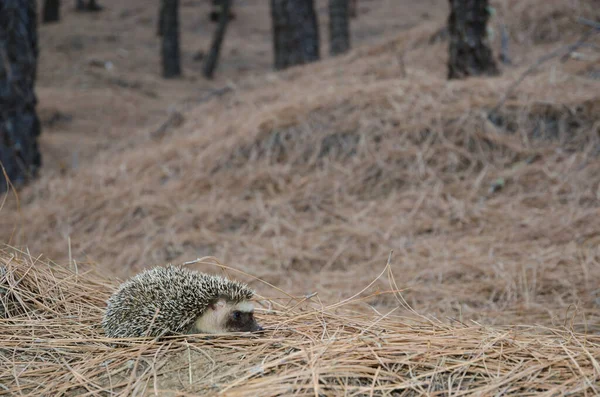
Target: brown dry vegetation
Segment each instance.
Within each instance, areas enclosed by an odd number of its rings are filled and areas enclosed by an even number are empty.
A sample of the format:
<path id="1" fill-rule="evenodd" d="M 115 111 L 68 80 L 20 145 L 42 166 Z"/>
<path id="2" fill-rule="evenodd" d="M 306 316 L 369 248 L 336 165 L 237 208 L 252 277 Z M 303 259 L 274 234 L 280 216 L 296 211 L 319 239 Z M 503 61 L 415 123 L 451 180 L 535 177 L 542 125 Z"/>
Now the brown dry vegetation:
<path id="1" fill-rule="evenodd" d="M 517 87 L 491 121 L 486 112 L 496 105 L 513 82 L 539 57 L 577 40 L 585 30 L 576 17 L 600 18 L 593 1 L 496 1 L 494 51 L 498 52 L 500 23 L 509 26 L 512 64 L 497 78 L 445 81 L 446 43 L 438 32 L 444 21 L 446 2 L 397 2 L 364 0 L 355 35 L 360 46 L 346 56 L 276 74 L 271 73 L 266 5 L 244 6 L 227 39 L 231 46 L 215 83 L 198 81 L 189 56 L 184 81 L 160 82 L 153 22 L 142 22 L 156 12 L 137 7 L 141 16 L 119 31 L 117 4 L 94 23 L 110 23 L 129 54 L 116 73 L 85 69 L 74 74 L 52 66 L 64 63 L 60 55 L 41 57 L 41 115 L 54 107 L 73 116 L 46 129 L 43 145 L 51 162 L 41 179 L 19 193 L 20 205 L 9 195 L 0 220 L 1 240 L 82 270 L 92 262 L 97 270 L 123 277 L 150 265 L 186 261 L 209 254 L 294 296 L 313 296 L 298 307 L 293 299 L 261 312 L 272 333 L 264 338 L 210 340 L 211 347 L 177 339 L 163 344 L 135 344 L 120 350 L 112 349 L 97 328 L 105 299 L 114 285 L 103 277 L 77 276 L 57 266 L 52 277 L 41 262 L 6 251 L 1 257 L 13 273 L 32 280 L 18 290 L 35 298 L 16 300 L 27 310 L 12 323 L 2 323 L 3 359 L 10 359 L 14 367 L 1 369 L 0 382 L 14 392 L 51 390 L 94 393 L 112 388 L 125 394 L 164 388 L 204 394 L 226 391 L 230 395 L 380 395 L 474 393 L 597 393 L 599 344 L 600 296 L 600 66 L 597 35 L 566 60 L 555 59 L 539 67 Z M 60 25 L 42 30 L 42 47 L 77 35 Z M 169 106 L 183 113 L 183 123 L 153 134 L 167 117 Z M 264 297 L 275 299 L 283 295 L 257 280 L 247 279 Z M 342 313 L 332 306 L 376 281 Z M 97 58 L 119 57 L 110 41 L 99 41 Z M 78 150 L 81 154 L 76 169 L 61 169 L 60 161 Z M 141 34 L 139 47 L 125 38 L 124 29 Z M 207 98 L 211 90 L 228 84 L 230 91 Z M 245 14 L 262 18 L 263 24 L 244 22 Z M 22 369 L 26 383 L 16 381 L 15 369 Z M 198 264 L 193 267 L 214 272 L 214 265 Z M 390 249 L 395 250 L 388 268 L 384 268 Z M 256 40 L 247 40 L 256 25 Z M 209 35 L 195 32 L 206 44 Z M 392 25 L 404 30 L 392 35 Z M 100 34 L 89 28 L 89 38 Z"/>
<path id="2" fill-rule="evenodd" d="M 395 396 L 468 394 L 483 395 L 501 394 L 544 395 L 596 393 L 599 374 L 600 337 L 575 332 L 570 328 L 554 329 L 532 326 L 490 327 L 475 322 L 450 324 L 418 315 L 410 310 L 399 292 L 389 265 L 381 275 L 389 280 L 390 295 L 398 306 L 413 314 L 412 318 L 398 316 L 399 310 L 369 315 L 347 309 L 365 299 L 358 294 L 336 304 L 311 303 L 305 298 L 288 297 L 286 305 L 274 300 L 262 300 L 266 307 L 257 313 L 267 332 L 258 335 L 206 337 L 202 336 L 170 337 L 158 342 L 139 339 L 118 340 L 106 338 L 99 325 L 104 303 L 113 288 L 94 273 L 79 273 L 17 252 L 3 251 L 0 255 L 4 284 L 0 292 L 4 309 L 10 318 L 2 321 L 0 357 L 0 392 L 12 395 L 158 395 L 162 396 L 215 395 L 239 396 L 338 395 L 362 396 L 385 395 Z"/>

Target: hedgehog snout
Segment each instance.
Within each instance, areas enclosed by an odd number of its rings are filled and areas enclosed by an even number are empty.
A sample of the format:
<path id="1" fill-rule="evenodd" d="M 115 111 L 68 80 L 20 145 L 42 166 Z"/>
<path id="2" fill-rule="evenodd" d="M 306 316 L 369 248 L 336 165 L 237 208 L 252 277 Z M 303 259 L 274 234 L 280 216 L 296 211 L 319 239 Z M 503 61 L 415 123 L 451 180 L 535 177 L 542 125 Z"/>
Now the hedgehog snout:
<path id="1" fill-rule="evenodd" d="M 259 332 L 264 331 L 264 328 L 262 326 L 255 322 L 253 329 L 252 328 L 251 332 Z"/>

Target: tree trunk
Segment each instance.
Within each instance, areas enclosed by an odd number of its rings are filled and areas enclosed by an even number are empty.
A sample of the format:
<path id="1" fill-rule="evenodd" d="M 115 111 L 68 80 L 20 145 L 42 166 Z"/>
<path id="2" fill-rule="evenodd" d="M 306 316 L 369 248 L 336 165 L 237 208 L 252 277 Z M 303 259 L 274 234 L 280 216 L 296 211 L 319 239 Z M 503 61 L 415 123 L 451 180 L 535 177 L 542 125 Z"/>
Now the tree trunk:
<path id="1" fill-rule="evenodd" d="M 451 10 L 448 22 L 448 27 L 450 38 L 448 68 L 448 79 L 459 79 L 471 76 L 491 76 L 500 74 L 487 41 L 487 24 L 489 17 L 488 0 L 449 0 Z"/>
<path id="2" fill-rule="evenodd" d="M 334 56 L 347 52 L 350 48 L 349 8 L 349 0 L 329 0 L 329 12 L 330 54 Z"/>
<path id="3" fill-rule="evenodd" d="M 160 0 L 159 11 L 158 20 L 157 35 L 160 37 L 164 36 L 163 35 L 164 29 L 163 24 L 164 26 L 164 17 L 166 8 L 166 0 Z"/>
<path id="4" fill-rule="evenodd" d="M 40 132 L 40 125 L 36 110 L 37 101 L 34 89 L 38 54 L 37 39 L 36 0 L 3 0 L 0 4 L 0 161 L 11 183 L 16 186 L 21 185 L 36 175 L 41 163 L 41 156 L 36 142 Z M 0 191 L 6 191 L 8 187 L 4 178 L 0 178 Z"/>
<path id="5" fill-rule="evenodd" d="M 58 22 L 60 18 L 60 0 L 45 0 L 43 8 L 43 23 L 47 23 Z"/>
<path id="6" fill-rule="evenodd" d="M 221 13 L 225 10 L 225 4 L 224 4 L 226 0 L 212 0 L 212 9 L 209 15 L 209 19 L 213 22 L 219 22 Z M 229 4 L 227 5 L 228 11 L 229 21 L 234 20 L 236 15 L 232 12 L 233 4 L 233 0 L 227 0 Z"/>
<path id="7" fill-rule="evenodd" d="M 275 69 L 279 70 L 296 65 L 303 64 L 319 60 L 320 56 L 319 49 L 319 33 L 316 13 L 315 13 L 313 0 L 271 0 L 272 24 L 274 47 L 274 63 Z"/>
<path id="8" fill-rule="evenodd" d="M 76 3 L 75 10 L 83 12 L 84 11 L 88 11 L 95 12 L 100 11 L 104 8 L 98 4 L 96 0 L 88 0 L 87 4 L 85 4 L 84 0 L 76 0 Z"/>
<path id="9" fill-rule="evenodd" d="M 162 48 L 162 55 L 163 77 L 166 78 L 174 78 L 181 75 L 179 37 L 179 23 L 178 19 L 179 7 L 179 0 L 164 0 L 164 6 Z"/>
<path id="10" fill-rule="evenodd" d="M 205 63 L 203 72 L 205 77 L 209 79 L 212 78 L 217 65 L 221 46 L 226 32 L 227 25 L 229 20 L 230 0 L 221 0 L 221 8 L 219 18 L 219 24 L 215 32 L 215 34 L 211 48 Z"/>
<path id="11" fill-rule="evenodd" d="M 358 9 L 357 0 L 348 0 L 349 2 L 349 13 L 351 18 L 356 18 L 358 15 Z"/>
<path id="12" fill-rule="evenodd" d="M 99 4 L 98 5 L 96 0 L 90 0 L 88 1 L 87 10 L 90 11 L 101 11 L 102 9 L 102 8 Z"/>

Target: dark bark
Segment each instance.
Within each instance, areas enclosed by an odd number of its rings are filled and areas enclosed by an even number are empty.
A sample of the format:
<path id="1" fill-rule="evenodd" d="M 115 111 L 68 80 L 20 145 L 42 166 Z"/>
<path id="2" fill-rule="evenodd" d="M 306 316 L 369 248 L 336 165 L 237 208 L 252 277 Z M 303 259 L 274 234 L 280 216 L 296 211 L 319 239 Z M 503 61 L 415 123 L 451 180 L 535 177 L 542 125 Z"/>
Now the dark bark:
<path id="1" fill-rule="evenodd" d="M 45 0 L 43 8 L 43 17 L 42 19 L 43 23 L 47 23 L 58 22 L 60 18 L 60 0 Z"/>
<path id="2" fill-rule="evenodd" d="M 41 157 L 36 140 L 40 133 L 40 124 L 36 111 L 37 100 L 34 89 L 38 56 L 36 0 L 3 0 L 0 4 L 0 161 L 11 183 L 16 186 L 21 185 L 36 175 L 41 164 Z M 6 191 L 8 187 L 4 178 L 0 178 L 0 191 Z"/>
<path id="3" fill-rule="evenodd" d="M 164 6 L 162 46 L 162 56 L 163 78 L 174 78 L 181 75 L 179 37 L 179 0 L 164 0 Z"/>
<path id="4" fill-rule="evenodd" d="M 160 0 L 159 10 L 158 19 L 157 35 L 160 37 L 164 36 L 163 35 L 164 27 L 163 28 L 164 23 L 164 19 L 166 3 L 166 0 Z"/>
<path id="5" fill-rule="evenodd" d="M 351 18 L 356 18 L 358 15 L 358 9 L 357 0 L 348 0 L 349 2 L 349 13 Z"/>
<path id="6" fill-rule="evenodd" d="M 308 63 L 316 61 L 320 59 L 318 23 L 313 0 L 271 0 L 272 24 L 274 47 L 274 65 L 275 69 L 279 70 L 296 65 Z"/>
<path id="7" fill-rule="evenodd" d="M 205 63 L 203 72 L 205 77 L 209 79 L 212 78 L 217 65 L 221 46 L 224 39 L 229 19 L 230 0 L 221 0 L 221 8 L 219 18 L 219 23 L 215 32 L 212 45 Z"/>
<path id="8" fill-rule="evenodd" d="M 212 0 L 212 9 L 209 15 L 209 19 L 213 22 L 220 22 L 220 16 L 225 9 L 225 0 Z M 227 12 L 229 17 L 229 21 L 234 20 L 236 15 L 232 12 L 233 4 L 233 0 L 227 0 L 228 4 L 227 6 L 228 10 Z"/>
<path id="9" fill-rule="evenodd" d="M 349 15 L 349 0 L 329 0 L 329 12 L 330 54 L 334 56 L 347 52 L 350 48 L 350 38 Z"/>
<path id="10" fill-rule="evenodd" d="M 101 11 L 102 9 L 102 7 L 98 4 L 96 0 L 89 0 L 87 7 L 87 10 L 90 11 L 94 12 L 97 11 Z"/>
<path id="11" fill-rule="evenodd" d="M 500 74 L 487 41 L 487 24 L 489 17 L 489 0 L 449 0 L 451 10 L 448 22 L 448 27 L 450 38 L 448 68 L 448 79 L 459 79 L 471 76 L 491 76 Z"/>
<path id="12" fill-rule="evenodd" d="M 84 0 L 76 0 L 76 8 L 75 6 L 76 11 L 88 11 L 95 12 L 100 11 L 104 8 L 98 4 L 96 0 L 88 0 L 87 4 L 85 4 Z"/>

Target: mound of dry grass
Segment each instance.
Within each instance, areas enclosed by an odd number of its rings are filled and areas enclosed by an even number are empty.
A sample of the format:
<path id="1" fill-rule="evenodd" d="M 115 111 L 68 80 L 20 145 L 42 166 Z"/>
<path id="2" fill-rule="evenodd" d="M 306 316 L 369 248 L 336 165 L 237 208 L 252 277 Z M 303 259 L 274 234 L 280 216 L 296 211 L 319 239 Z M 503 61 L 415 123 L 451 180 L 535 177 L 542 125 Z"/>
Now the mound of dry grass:
<path id="1" fill-rule="evenodd" d="M 325 305 L 335 303 L 375 279 L 391 248 L 397 253 L 390 265 L 408 303 L 420 313 L 488 325 L 540 324 L 556 328 L 568 323 L 576 332 L 596 332 L 600 326 L 597 296 L 600 283 L 600 189 L 599 80 L 572 70 L 597 64 L 598 35 L 573 58 L 545 63 L 518 86 L 493 118 L 487 116 L 516 79 L 541 55 L 570 43 L 582 31 L 575 19 L 591 8 L 564 6 L 564 2 L 532 1 L 523 15 L 535 18 L 534 6 L 544 10 L 543 19 L 556 10 L 571 22 L 564 36 L 536 44 L 527 25 L 513 28 L 526 38 L 511 42 L 514 63 L 497 78 L 447 82 L 445 78 L 446 43 L 429 40 L 442 24 L 432 21 L 372 47 L 360 48 L 343 57 L 243 82 L 229 93 L 192 108 L 188 102 L 184 125 L 157 138 L 149 134 L 134 145 L 99 153 L 94 163 L 66 175 L 39 181 L 20 193 L 20 207 L 10 197 L 0 216 L 0 239 L 65 262 L 67 257 L 100 264 L 101 269 L 125 276 L 144 267 L 212 255 L 300 297 L 317 292 Z M 391 294 L 369 296 L 356 310 L 391 310 L 397 303 Z M 505 8 L 503 18 L 516 17 L 521 8 Z M 414 313 L 402 306 L 395 314 L 414 317 Z M 373 286 L 384 290 L 386 284 L 378 280 Z"/>
<path id="2" fill-rule="evenodd" d="M 367 299 L 369 287 L 337 303 L 324 306 L 317 296 L 298 298 L 262 285 L 262 291 L 272 291 L 286 299 L 263 298 L 258 317 L 268 330 L 260 336 L 172 337 L 159 342 L 147 340 L 113 340 L 105 338 L 99 326 L 106 299 L 115 285 L 91 273 L 82 274 L 31 256 L 7 250 L 0 252 L 0 268 L 4 269 L 0 280 L 2 308 L 9 314 L 0 319 L 0 389 L 11 395 L 226 395 L 239 396 L 318 395 L 385 396 L 456 394 L 486 394 L 553 395 L 597 393 L 600 376 L 600 337 L 577 333 L 567 326 L 559 329 L 529 326 L 489 327 L 473 322 L 462 323 L 456 320 L 451 325 L 421 316 L 411 320 L 397 315 L 398 307 L 408 307 L 395 282 L 389 264 L 380 275 L 389 288 L 378 293 L 390 295 L 396 302 L 396 308 L 385 313 L 361 314 L 349 309 Z"/>

